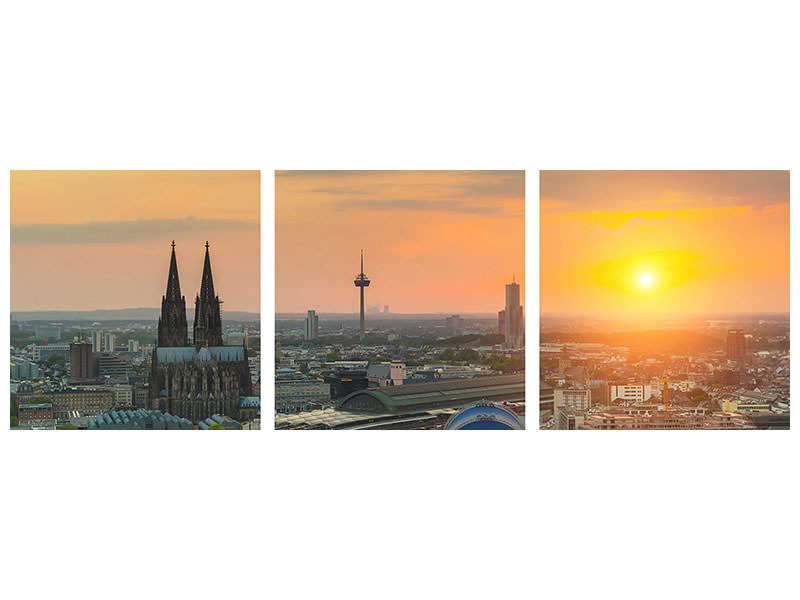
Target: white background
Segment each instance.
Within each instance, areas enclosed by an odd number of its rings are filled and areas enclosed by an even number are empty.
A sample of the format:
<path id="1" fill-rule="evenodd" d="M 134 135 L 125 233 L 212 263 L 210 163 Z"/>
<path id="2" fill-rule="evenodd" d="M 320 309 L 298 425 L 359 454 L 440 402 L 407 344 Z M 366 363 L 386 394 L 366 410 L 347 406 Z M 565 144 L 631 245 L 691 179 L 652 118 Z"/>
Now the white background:
<path id="1" fill-rule="evenodd" d="M 266 369 L 272 364 L 269 335 L 274 304 L 273 169 L 527 169 L 528 402 L 535 416 L 537 392 L 538 169 L 792 169 L 798 156 L 797 15 L 791 2 L 360 2 L 6 2 L 0 16 L 2 59 L 1 168 L 7 169 L 262 169 L 262 310 Z M 518 434 L 444 435 L 411 431 L 370 434 L 273 432 L 219 435 L 119 432 L 84 434 L 9 432 L 5 408 L 0 433 L 3 473 L 2 576 L 7 597 L 397 598 L 420 597 L 797 598 L 798 432 L 681 432 L 581 435 L 531 431 Z M 268 369 L 263 384 L 265 413 L 271 403 Z M 1 245 L 7 269 L 8 227 L 3 227 Z"/>

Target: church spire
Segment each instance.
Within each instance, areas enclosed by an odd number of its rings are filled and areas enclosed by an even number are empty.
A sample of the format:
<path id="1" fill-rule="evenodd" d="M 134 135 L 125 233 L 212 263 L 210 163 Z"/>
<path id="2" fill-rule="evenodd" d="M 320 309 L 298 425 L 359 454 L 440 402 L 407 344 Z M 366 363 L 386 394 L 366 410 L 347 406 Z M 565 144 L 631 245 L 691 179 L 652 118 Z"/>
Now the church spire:
<path id="1" fill-rule="evenodd" d="M 209 251 L 209 244 L 207 240 L 204 247 L 206 248 L 200 292 L 200 297 L 206 299 L 213 299 L 215 296 L 212 273 L 211 269 Z"/>
<path id="2" fill-rule="evenodd" d="M 185 307 L 185 298 L 181 295 L 175 250 L 175 244 L 174 239 L 171 244 L 172 248 L 167 283 L 166 293 L 162 298 L 162 304 L 161 313 L 158 324 L 158 346 L 164 347 L 185 346 L 188 342 L 188 328 Z"/>
<path id="3" fill-rule="evenodd" d="M 171 244 L 172 248 L 167 284 L 167 288 L 165 298 L 172 300 L 178 300 L 181 298 L 179 278 L 176 260 L 174 239 Z"/>
<path id="4" fill-rule="evenodd" d="M 209 244 L 207 240 L 205 244 L 206 249 L 200 291 L 196 299 L 196 304 L 194 326 L 194 342 L 196 347 L 207 346 L 223 346 L 220 307 L 221 302 L 215 294 L 209 252 Z"/>

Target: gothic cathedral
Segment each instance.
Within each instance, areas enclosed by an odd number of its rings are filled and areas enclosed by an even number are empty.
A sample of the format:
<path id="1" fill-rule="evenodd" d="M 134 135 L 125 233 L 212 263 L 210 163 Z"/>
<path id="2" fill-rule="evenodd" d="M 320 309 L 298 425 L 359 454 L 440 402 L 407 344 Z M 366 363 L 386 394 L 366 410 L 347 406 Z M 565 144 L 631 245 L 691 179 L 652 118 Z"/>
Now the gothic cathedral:
<path id="1" fill-rule="evenodd" d="M 211 269 L 208 241 L 206 245 L 205 258 L 200 291 L 196 298 L 192 345 L 189 344 L 185 300 L 181 293 L 175 251 L 175 245 L 173 240 L 166 293 L 162 298 L 161 315 L 159 319 L 157 343 L 153 350 L 151 371 L 149 379 L 149 408 L 162 411 L 197 422 L 216 414 L 224 415 L 233 409 L 238 409 L 242 397 L 251 395 L 252 389 L 245 346 L 227 346 L 223 345 L 219 297 L 215 294 Z"/>

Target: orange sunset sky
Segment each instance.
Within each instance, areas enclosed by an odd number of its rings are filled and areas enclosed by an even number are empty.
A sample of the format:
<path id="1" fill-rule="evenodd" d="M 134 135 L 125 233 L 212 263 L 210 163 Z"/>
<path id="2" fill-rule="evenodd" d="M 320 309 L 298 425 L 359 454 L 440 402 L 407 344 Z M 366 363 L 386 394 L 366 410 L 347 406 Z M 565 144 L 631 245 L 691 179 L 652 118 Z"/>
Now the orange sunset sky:
<path id="1" fill-rule="evenodd" d="M 739 312 L 789 312 L 789 171 L 728 171 L 596 172 L 542 171 L 540 177 L 541 311 L 595 313 L 610 312 L 673 313 Z"/>
<path id="2" fill-rule="evenodd" d="M 181 290 L 188 308 L 193 307 L 202 274 L 205 240 L 209 241 L 215 288 L 226 310 L 260 311 L 260 173 L 253 171 L 11 171 L 11 310 L 73 310 L 159 307 L 166 284 L 171 249 L 170 242 L 175 239 Z"/>
<path id="3" fill-rule="evenodd" d="M 365 251 L 365 273 L 373 281 L 366 291 L 366 305 L 389 305 L 392 313 L 489 313 L 504 309 L 504 287 L 515 275 L 524 295 L 524 171 L 279 171 L 276 175 L 276 313 L 299 313 L 313 308 L 319 312 L 358 313 L 359 305 L 353 278 L 358 273 L 360 248 Z"/>

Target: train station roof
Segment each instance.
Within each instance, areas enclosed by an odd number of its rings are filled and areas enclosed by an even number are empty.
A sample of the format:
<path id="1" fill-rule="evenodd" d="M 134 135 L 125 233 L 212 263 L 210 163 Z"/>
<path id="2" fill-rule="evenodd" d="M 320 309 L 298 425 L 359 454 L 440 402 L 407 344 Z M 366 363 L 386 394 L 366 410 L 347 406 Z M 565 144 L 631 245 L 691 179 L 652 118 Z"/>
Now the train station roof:
<path id="1" fill-rule="evenodd" d="M 383 414 L 408 414 L 436 409 L 457 407 L 479 401 L 516 403 L 525 401 L 525 374 L 516 375 L 479 377 L 462 379 L 364 389 L 353 392 L 340 401 L 336 408 L 347 410 Z"/>

